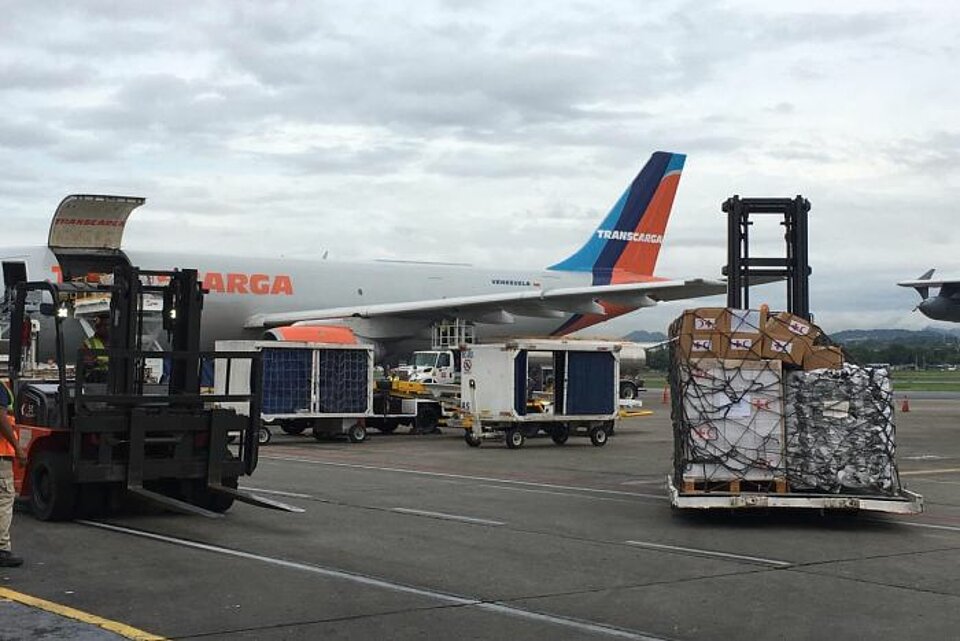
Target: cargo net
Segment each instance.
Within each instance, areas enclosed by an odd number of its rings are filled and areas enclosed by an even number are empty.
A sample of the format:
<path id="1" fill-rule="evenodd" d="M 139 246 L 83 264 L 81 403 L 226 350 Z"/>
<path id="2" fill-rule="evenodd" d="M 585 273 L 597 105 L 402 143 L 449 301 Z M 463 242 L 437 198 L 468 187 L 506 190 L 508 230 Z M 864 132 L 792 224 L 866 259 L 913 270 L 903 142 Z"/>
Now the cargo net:
<path id="1" fill-rule="evenodd" d="M 318 384 L 319 412 L 324 413 L 343 413 L 348 414 L 365 413 L 372 384 L 369 377 L 368 354 L 365 350 L 321 350 L 319 357 L 319 377 Z"/>
<path id="2" fill-rule="evenodd" d="M 268 415 L 301 413 L 309 411 L 311 399 L 310 380 L 312 365 L 312 352 L 307 349 L 265 349 L 263 353 L 263 396 L 262 413 Z"/>
<path id="3" fill-rule="evenodd" d="M 727 340 L 720 330 L 712 335 L 715 353 L 708 357 L 691 356 L 691 342 L 682 342 L 679 321 L 671 327 L 671 364 L 669 375 L 674 435 L 674 481 L 685 492 L 799 492 L 817 494 L 897 495 L 901 489 L 895 463 L 895 436 L 892 389 L 886 369 L 866 368 L 846 361 L 839 367 L 803 370 L 799 362 L 763 357 L 759 349 L 745 357 L 740 349 L 734 358 L 715 346 Z M 822 334 L 816 341 L 817 346 L 831 346 L 829 338 Z"/>

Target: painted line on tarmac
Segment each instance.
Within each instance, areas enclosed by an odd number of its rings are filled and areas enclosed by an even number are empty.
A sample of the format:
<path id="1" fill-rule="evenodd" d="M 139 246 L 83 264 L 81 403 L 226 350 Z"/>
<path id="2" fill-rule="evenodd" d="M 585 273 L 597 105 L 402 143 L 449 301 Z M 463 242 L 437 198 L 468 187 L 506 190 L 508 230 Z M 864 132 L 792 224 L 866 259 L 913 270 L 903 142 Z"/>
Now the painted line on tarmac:
<path id="1" fill-rule="evenodd" d="M 397 513 L 419 516 L 423 516 L 436 519 L 461 522 L 473 524 L 500 526 L 506 525 L 505 522 L 452 514 L 399 507 L 395 507 L 390 510 Z"/>
<path id="2" fill-rule="evenodd" d="M 904 521 L 894 521 L 895 524 L 921 528 L 941 530 L 956 532 L 960 532 L 960 526 L 955 526 L 941 525 L 926 523 Z M 883 522 L 889 522 L 888 520 Z"/>
<path id="3" fill-rule="evenodd" d="M 128 639 L 139 641 L 166 641 L 166 637 L 159 636 L 133 627 L 126 624 L 111 620 L 67 606 L 59 604 L 8 589 L 0 587 L 0 600 L 6 600 L 32 607 L 57 615 L 84 623 L 90 624 Z"/>
<path id="4" fill-rule="evenodd" d="M 286 491 L 265 489 L 261 488 L 245 487 L 240 488 L 240 489 L 253 492 L 260 492 L 260 493 L 277 495 L 295 498 L 310 499 L 316 499 L 317 497 L 311 495 L 300 493 Z"/>
<path id="5" fill-rule="evenodd" d="M 650 549 L 692 554 L 698 556 L 703 556 L 734 560 L 738 560 L 752 563 L 776 567 L 790 567 L 795 564 L 786 561 L 749 556 L 703 549 L 678 546 L 649 542 L 629 540 L 624 543 L 634 546 Z"/>
<path id="6" fill-rule="evenodd" d="M 536 612 L 497 602 L 488 602 L 480 599 L 411 586 L 357 573 L 261 555 L 236 549 L 213 545 L 100 522 L 78 519 L 73 522 L 122 534 L 130 535 L 180 546 L 254 561 L 315 574 L 329 578 L 343 580 L 362 585 L 437 600 L 450 605 L 470 607 L 522 619 L 538 621 L 581 631 L 634 641 L 669 641 L 664 638 L 600 623 Z M 160 637 L 143 637 L 151 641 L 165 641 Z"/>
<path id="7" fill-rule="evenodd" d="M 296 457 L 261 456 L 259 460 L 284 461 L 298 462 L 337 467 L 409 474 L 440 478 L 448 478 L 548 488 L 580 492 L 615 495 L 658 500 L 668 500 L 667 495 L 657 494 L 652 494 L 574 486 L 488 477 L 407 469 L 403 468 L 332 462 Z"/>
<path id="8" fill-rule="evenodd" d="M 941 468 L 937 469 L 920 470 L 902 471 L 898 472 L 900 476 L 919 476 L 931 474 L 937 474 L 960 473 L 960 468 Z"/>

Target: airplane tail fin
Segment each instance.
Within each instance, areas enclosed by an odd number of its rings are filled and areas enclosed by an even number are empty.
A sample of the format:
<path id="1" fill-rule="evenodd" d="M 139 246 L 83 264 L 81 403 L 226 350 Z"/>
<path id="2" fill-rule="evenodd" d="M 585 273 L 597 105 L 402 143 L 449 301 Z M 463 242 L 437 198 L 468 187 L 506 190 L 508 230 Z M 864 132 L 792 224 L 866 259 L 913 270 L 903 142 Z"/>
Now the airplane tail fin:
<path id="1" fill-rule="evenodd" d="M 581 249 L 566 259 L 547 268 L 558 271 L 592 272 L 594 285 L 634 281 L 653 274 L 686 156 L 682 154 L 658 151 L 654 153 L 640 172 Z"/>
<path id="2" fill-rule="evenodd" d="M 914 287 L 923 300 L 926 300 L 929 296 L 929 287 L 925 286 L 916 286 Z M 936 269 L 930 269 L 918 278 L 918 280 L 930 280 Z"/>

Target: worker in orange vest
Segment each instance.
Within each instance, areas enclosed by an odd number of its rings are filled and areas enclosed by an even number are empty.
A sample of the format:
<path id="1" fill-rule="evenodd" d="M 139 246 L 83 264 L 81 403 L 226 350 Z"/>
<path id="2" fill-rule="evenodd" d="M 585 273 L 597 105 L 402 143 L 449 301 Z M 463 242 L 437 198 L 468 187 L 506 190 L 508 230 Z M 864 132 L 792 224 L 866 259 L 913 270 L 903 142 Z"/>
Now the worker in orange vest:
<path id="1" fill-rule="evenodd" d="M 26 455 L 19 441 L 18 431 L 13 420 L 14 412 L 14 396 L 8 381 L 0 379 L 0 567 L 16 567 L 22 565 L 23 559 L 14 555 L 11 550 L 10 532 L 15 494 L 13 471 L 13 460 L 17 459 L 21 465 L 26 465 Z"/>

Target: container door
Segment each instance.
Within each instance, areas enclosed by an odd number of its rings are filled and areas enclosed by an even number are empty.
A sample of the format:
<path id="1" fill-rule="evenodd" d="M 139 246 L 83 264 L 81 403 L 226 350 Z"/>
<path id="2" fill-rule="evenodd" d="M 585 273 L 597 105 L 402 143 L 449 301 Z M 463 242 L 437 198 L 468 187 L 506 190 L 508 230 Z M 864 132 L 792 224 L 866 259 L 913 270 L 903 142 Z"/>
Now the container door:
<path id="1" fill-rule="evenodd" d="M 615 358 L 610 352 L 567 352 L 567 377 L 565 415 L 585 415 L 594 414 L 609 415 L 615 411 L 616 383 L 614 379 L 615 367 Z"/>
<path id="2" fill-rule="evenodd" d="M 514 365 L 514 409 L 517 415 L 526 415 L 527 393 L 527 373 L 528 369 L 527 364 L 527 351 L 519 351 L 515 358 Z"/>

